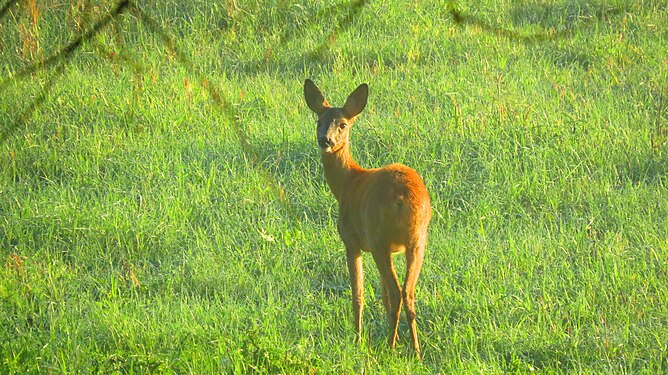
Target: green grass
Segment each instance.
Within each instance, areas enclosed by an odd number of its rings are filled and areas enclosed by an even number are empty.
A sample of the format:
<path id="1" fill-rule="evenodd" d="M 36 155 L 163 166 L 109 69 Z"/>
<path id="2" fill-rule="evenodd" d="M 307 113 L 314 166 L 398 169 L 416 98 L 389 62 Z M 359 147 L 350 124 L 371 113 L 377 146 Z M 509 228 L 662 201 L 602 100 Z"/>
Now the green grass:
<path id="1" fill-rule="evenodd" d="M 112 1 L 82 8 L 68 3 L 41 4 L 36 26 L 26 5 L 11 7 L 0 21 L 0 373 L 52 372 L 265 373 L 663 373 L 668 372 L 668 149 L 668 8 L 662 1 L 447 1 L 421 2 L 373 1 L 358 3 L 243 1 L 141 2 L 141 9 L 165 32 L 173 47 L 132 6 L 58 65 L 21 78 L 16 74 L 60 50 L 114 7 Z M 379 279 L 370 257 L 366 257 L 365 342 L 355 345 L 344 251 L 336 231 L 337 206 L 324 181 L 315 138 L 315 121 L 302 98 L 302 82 L 312 77 L 333 103 L 339 105 L 360 82 L 370 83 L 370 102 L 352 130 L 354 158 L 368 168 L 399 161 L 420 171 L 430 191 L 434 212 L 425 264 L 417 288 L 418 323 L 424 358 L 421 364 L 414 359 L 403 320 L 397 351 L 386 348 L 387 325 L 379 294 Z"/>

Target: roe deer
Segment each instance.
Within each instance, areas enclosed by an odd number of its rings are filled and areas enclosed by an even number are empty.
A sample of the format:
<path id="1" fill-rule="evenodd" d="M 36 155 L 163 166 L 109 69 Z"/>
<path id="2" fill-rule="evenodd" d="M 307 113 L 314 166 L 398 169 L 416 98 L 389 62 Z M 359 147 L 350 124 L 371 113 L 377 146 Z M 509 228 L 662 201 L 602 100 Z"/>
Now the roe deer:
<path id="1" fill-rule="evenodd" d="M 389 344 L 393 349 L 396 345 L 398 325 L 401 307 L 403 302 L 416 356 L 420 360 L 420 350 L 417 332 L 414 290 L 423 262 L 431 211 L 430 200 L 426 187 L 417 172 L 401 164 L 392 164 L 382 168 L 366 169 L 359 166 L 351 157 L 349 134 L 352 123 L 365 107 L 368 96 L 368 86 L 363 84 L 356 88 L 348 97 L 343 108 L 331 107 L 321 92 L 311 80 L 307 79 L 304 84 L 304 95 L 308 107 L 318 115 L 317 128 L 317 137 L 326 180 L 339 205 L 338 232 L 345 246 L 352 293 L 353 314 L 357 340 L 361 340 L 363 300 L 363 281 L 362 250 L 371 252 L 380 274 L 383 301 L 390 327 Z M 405 251 L 406 265 L 406 274 L 402 292 L 393 263 L 392 254 Z"/>

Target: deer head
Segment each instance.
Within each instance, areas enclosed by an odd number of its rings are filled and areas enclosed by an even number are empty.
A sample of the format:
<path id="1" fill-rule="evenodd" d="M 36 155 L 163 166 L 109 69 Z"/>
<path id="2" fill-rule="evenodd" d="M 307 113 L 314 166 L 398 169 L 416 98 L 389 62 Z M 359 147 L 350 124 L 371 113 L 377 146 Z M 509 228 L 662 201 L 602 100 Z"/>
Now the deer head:
<path id="1" fill-rule="evenodd" d="M 343 108 L 331 107 L 320 90 L 311 80 L 307 79 L 304 84 L 304 95 L 308 106 L 312 111 L 318 115 L 317 128 L 317 138 L 318 144 L 323 151 L 333 153 L 339 150 L 349 142 L 349 130 L 357 115 L 359 115 L 366 106 L 368 95 L 368 84 L 360 84 L 348 97 Z"/>

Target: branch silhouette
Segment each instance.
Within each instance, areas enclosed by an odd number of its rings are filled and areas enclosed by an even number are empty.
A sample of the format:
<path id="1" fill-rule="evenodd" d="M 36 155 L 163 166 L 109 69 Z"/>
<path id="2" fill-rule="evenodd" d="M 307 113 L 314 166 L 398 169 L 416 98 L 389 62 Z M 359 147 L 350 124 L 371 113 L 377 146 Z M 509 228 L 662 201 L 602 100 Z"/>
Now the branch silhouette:
<path id="1" fill-rule="evenodd" d="M 12 6 L 16 5 L 19 2 L 16 0 L 8 0 L 0 9 L 0 19 L 4 17 L 9 10 L 10 10 Z"/>
<path id="2" fill-rule="evenodd" d="M 0 134 L 0 144 L 4 143 L 12 132 L 17 129 L 20 125 L 25 124 L 32 116 L 37 108 L 38 108 L 46 101 L 48 96 L 56 81 L 61 77 L 64 72 L 65 64 L 61 63 L 60 62 L 50 74 L 38 96 L 25 108 L 14 122 L 7 124 Z"/>
<path id="3" fill-rule="evenodd" d="M 82 34 L 60 50 L 42 61 L 34 63 L 11 77 L 0 82 L 0 88 L 4 87 L 11 79 L 19 79 L 33 74 L 41 68 L 49 68 L 62 60 L 68 60 L 72 55 L 82 44 L 84 42 L 89 40 L 97 34 L 126 9 L 130 3 L 129 0 L 121 0 L 114 8 L 112 12 L 94 24 L 92 28 Z"/>
<path id="4" fill-rule="evenodd" d="M 367 4 L 368 0 L 358 0 L 352 4 L 339 3 L 328 6 L 313 14 L 309 17 L 307 22 L 298 28 L 306 28 L 313 25 L 319 25 L 323 24 L 323 19 L 327 21 L 336 18 L 341 18 L 325 39 L 315 48 L 311 51 L 304 54 L 314 60 L 320 59 L 325 52 L 333 45 L 339 32 L 348 28 L 360 12 L 363 6 Z M 282 35 L 276 44 L 272 44 L 265 57 L 257 59 L 246 64 L 242 71 L 247 74 L 256 74 L 261 67 L 271 62 L 273 54 L 271 50 L 285 47 L 297 34 Z M 343 17 L 339 17 L 339 14 L 346 12 Z"/>
<path id="5" fill-rule="evenodd" d="M 578 30 L 588 25 L 602 20 L 610 16 L 614 16 L 620 14 L 627 9 L 622 6 L 599 12 L 595 18 L 576 26 L 557 31 L 548 31 L 543 33 L 523 34 L 517 31 L 504 28 L 487 23 L 479 18 L 463 12 L 458 8 L 454 2 L 450 2 L 449 7 L 449 11 L 455 24 L 462 26 L 466 24 L 474 25 L 487 32 L 512 40 L 516 40 L 525 43 L 535 43 L 571 37 Z"/>
<path id="6" fill-rule="evenodd" d="M 310 53 L 311 57 L 316 58 L 320 57 L 327 49 L 329 49 L 336 39 L 336 35 L 340 32 L 346 29 L 353 23 L 355 19 L 360 13 L 362 9 L 366 4 L 368 0 L 358 0 L 350 6 L 348 12 L 334 28 L 330 33 L 326 39 L 315 50 Z M 344 7 L 340 5 L 336 7 Z"/>
<path id="7" fill-rule="evenodd" d="M 235 111 L 231 103 L 221 96 L 220 91 L 212 84 L 205 84 L 206 78 L 195 69 L 194 65 L 175 43 L 163 28 L 151 17 L 139 7 L 135 7 L 135 11 L 139 16 L 143 23 L 154 33 L 159 36 L 164 44 L 175 56 L 177 61 L 189 72 L 197 77 L 201 84 L 209 90 L 209 94 L 217 105 L 223 109 L 233 123 L 237 122 Z M 243 148 L 250 150 L 250 145 L 245 135 L 237 128 L 237 132 Z"/>
<path id="8" fill-rule="evenodd" d="M 102 30 L 128 7 L 130 0 L 121 0 L 114 8 L 112 12 L 94 24 L 92 28 L 80 35 L 67 45 L 54 54 L 42 61 L 33 64 L 12 76 L 0 82 L 0 88 L 3 88 L 13 80 L 22 78 L 33 74 L 41 69 L 49 69 L 55 66 L 55 71 L 51 73 L 38 96 L 30 102 L 26 108 L 18 117 L 16 121 L 5 126 L 0 134 L 0 143 L 4 143 L 11 133 L 17 129 L 20 124 L 24 124 L 40 106 L 44 104 L 52 87 L 60 76 L 64 73 L 64 67 L 75 51 L 79 49 L 84 42 L 89 40 Z M 2 8 L 3 16 L 15 2 L 10 1 Z"/>
<path id="9" fill-rule="evenodd" d="M 243 153 L 250 157 L 251 165 L 260 171 L 275 191 L 277 197 L 286 210 L 291 215 L 295 217 L 296 213 L 286 198 L 285 191 L 267 169 L 262 166 L 259 160 L 257 153 L 253 148 L 246 134 L 242 129 L 239 119 L 232 103 L 223 96 L 217 86 L 211 82 L 207 80 L 205 76 L 198 71 L 193 64 L 162 27 L 151 17 L 139 7 L 135 6 L 135 11 L 144 24 L 153 32 L 158 35 L 165 45 L 176 57 L 176 61 L 190 73 L 197 77 L 201 85 L 207 89 L 210 96 L 218 108 L 223 111 L 234 128 L 235 134 L 241 145 Z"/>

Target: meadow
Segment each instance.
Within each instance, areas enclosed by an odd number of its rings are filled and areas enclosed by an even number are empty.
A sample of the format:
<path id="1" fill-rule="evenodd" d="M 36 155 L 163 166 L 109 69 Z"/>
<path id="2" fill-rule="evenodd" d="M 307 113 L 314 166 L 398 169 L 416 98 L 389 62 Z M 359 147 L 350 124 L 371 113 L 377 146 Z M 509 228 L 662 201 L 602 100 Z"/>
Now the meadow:
<path id="1" fill-rule="evenodd" d="M 618 373 L 668 373 L 668 5 L 660 0 L 466 0 L 448 1 L 342 0 L 338 2 L 260 0 L 115 2 L 10 0 L 0 5 L 0 373 Z M 352 157 L 368 169 L 399 161 L 419 171 L 430 192 L 433 211 L 425 262 L 415 293 L 423 361 L 414 358 L 403 313 L 397 350 L 386 348 L 387 327 L 377 272 L 370 257 L 365 257 L 364 342 L 355 344 L 344 248 L 336 231 L 337 205 L 325 182 L 316 140 L 316 119 L 304 103 L 302 87 L 305 78 L 312 78 L 336 106 L 362 81 L 370 85 L 369 103 L 352 128 Z M 403 279 L 403 258 L 396 257 L 399 274 Z"/>

